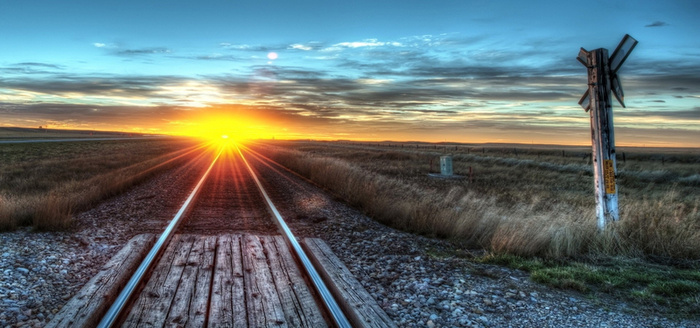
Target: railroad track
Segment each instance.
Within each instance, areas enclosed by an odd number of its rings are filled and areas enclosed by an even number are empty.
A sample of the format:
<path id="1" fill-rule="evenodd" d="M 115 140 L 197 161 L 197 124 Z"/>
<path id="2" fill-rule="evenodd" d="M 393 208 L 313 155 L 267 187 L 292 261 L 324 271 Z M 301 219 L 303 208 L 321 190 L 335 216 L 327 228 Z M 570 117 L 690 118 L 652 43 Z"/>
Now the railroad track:
<path id="1" fill-rule="evenodd" d="M 326 260 L 307 255 L 272 201 L 255 171 L 246 157 L 242 146 L 231 143 L 220 146 L 208 167 L 175 215 L 169 222 L 100 320 L 97 327 L 128 326 L 141 326 L 153 322 L 143 318 L 155 307 L 149 303 L 163 291 L 151 289 L 145 285 L 152 279 L 162 279 L 161 285 L 181 284 L 156 267 L 160 261 L 181 262 L 170 266 L 179 266 L 183 276 L 193 275 L 195 291 L 182 296 L 180 291 L 171 292 L 175 301 L 167 307 L 183 307 L 164 311 L 170 321 L 160 320 L 170 326 L 228 326 L 236 326 L 236 322 L 248 327 L 267 326 L 319 326 L 326 325 L 340 327 L 367 326 L 391 326 L 385 313 L 374 306 L 356 303 L 369 303 L 367 296 L 341 296 L 343 290 L 350 290 L 351 294 L 362 287 L 326 285 L 330 279 L 327 269 L 319 268 L 320 262 L 332 267 L 335 260 Z M 258 318 L 236 318 L 236 308 L 242 301 L 251 302 L 259 297 L 279 298 L 281 303 L 292 303 L 293 311 L 304 312 L 300 319 L 289 320 L 281 309 L 261 303 L 257 305 Z M 256 275 L 239 270 L 254 271 L 256 264 L 279 268 L 271 270 L 273 275 L 284 275 L 281 285 L 292 285 L 293 291 L 285 296 L 263 295 L 272 278 L 247 278 Z M 257 290 L 238 295 L 228 295 L 229 285 L 237 283 L 252 286 Z M 299 271 L 310 292 L 299 291 L 298 284 L 291 282 L 297 274 L 295 270 Z M 196 320 L 189 322 L 178 317 L 170 319 L 174 314 L 195 311 Z M 365 318 L 349 305 L 380 313 Z M 231 265 L 221 267 L 222 257 L 242 255 L 242 259 L 236 258 Z M 230 321 L 225 324 L 210 322 L 209 318 L 218 316 Z M 193 296 L 197 288 L 204 289 L 205 298 Z M 52 326 L 62 326 L 74 321 L 65 318 Z M 188 269 L 188 265 L 199 265 L 204 262 L 205 269 Z M 187 305 L 175 304 L 177 299 L 187 298 Z M 350 273 L 346 270 L 338 275 L 342 281 Z M 219 303 L 230 304 L 231 309 L 220 309 Z M 237 261 L 244 264 L 235 270 Z M 75 297 L 90 298 L 94 296 L 84 295 Z M 244 307 L 242 311 L 250 311 L 251 307 Z M 282 236 L 272 237 L 278 231 Z M 161 264 L 166 271 L 172 269 Z M 316 307 L 320 313 L 313 313 Z M 343 297 L 354 299 L 349 301 Z"/>

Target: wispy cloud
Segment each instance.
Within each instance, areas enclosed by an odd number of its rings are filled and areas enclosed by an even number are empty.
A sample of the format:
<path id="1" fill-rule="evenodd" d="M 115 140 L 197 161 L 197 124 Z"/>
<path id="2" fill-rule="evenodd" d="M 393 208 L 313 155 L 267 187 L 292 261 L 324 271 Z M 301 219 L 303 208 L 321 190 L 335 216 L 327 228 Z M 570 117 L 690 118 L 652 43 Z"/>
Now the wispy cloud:
<path id="1" fill-rule="evenodd" d="M 166 86 L 180 83 L 184 79 L 173 76 L 81 76 L 62 74 L 56 74 L 47 77 L 37 78 L 25 77 L 21 78 L 5 79 L 0 78 L 0 89 L 15 90 L 60 97 L 73 97 L 78 95 L 86 97 L 90 96 L 126 98 L 145 98 L 154 96 L 157 91 Z"/>
<path id="2" fill-rule="evenodd" d="M 108 43 L 96 42 L 91 44 L 96 48 L 101 49 L 108 54 L 118 56 L 128 57 L 133 56 L 142 56 L 162 54 L 168 54 L 172 53 L 172 50 L 166 47 L 151 47 L 133 48 L 117 43 Z"/>
<path id="3" fill-rule="evenodd" d="M 151 48 L 125 49 L 118 49 L 114 51 L 114 54 L 120 56 L 140 56 L 144 55 L 163 54 L 169 54 L 172 52 L 170 49 L 162 47 L 153 47 Z"/>
<path id="4" fill-rule="evenodd" d="M 388 46 L 392 46 L 399 47 L 403 45 L 398 42 L 381 42 L 376 39 L 368 39 L 363 41 L 357 42 L 343 42 L 335 44 L 334 46 L 339 47 L 357 48 L 364 47 L 371 47 Z"/>
<path id="5" fill-rule="evenodd" d="M 389 46 L 398 47 L 402 47 L 403 45 L 402 43 L 394 41 L 379 41 L 376 39 L 366 39 L 362 41 L 344 42 L 336 43 L 329 47 L 323 49 L 323 51 L 337 51 L 348 48 L 354 48 L 377 47 Z"/>
<path id="6" fill-rule="evenodd" d="M 637 109 L 638 110 L 631 109 L 633 110 L 616 111 L 615 116 L 626 117 L 660 117 L 664 118 L 673 119 L 693 121 L 700 123 L 700 107 L 695 107 L 695 108 L 684 110 L 643 110 Z"/>
<path id="7" fill-rule="evenodd" d="M 665 22 L 661 21 L 656 21 L 647 25 L 644 26 L 646 27 L 659 27 L 668 26 L 669 24 Z"/>
<path id="8" fill-rule="evenodd" d="M 49 121 L 56 125 L 60 126 L 69 124 L 73 126 L 99 126 L 112 125 L 121 128 L 133 126 L 144 126 L 144 122 L 151 122 L 153 117 L 171 117 L 182 109 L 177 107 L 167 106 L 148 107 L 134 106 L 110 106 L 75 104 L 47 103 L 33 104 L 18 104 L 10 105 L 0 103 L 0 113 L 9 120 L 45 122 Z"/>
<path id="9" fill-rule="evenodd" d="M 99 42 L 95 42 L 91 44 L 96 48 L 107 49 L 115 49 L 120 47 L 120 45 L 115 43 L 107 43 Z"/>
<path id="10" fill-rule="evenodd" d="M 301 50 L 306 51 L 316 50 L 320 48 L 321 47 L 321 43 L 317 42 L 313 43 L 311 43 L 305 44 L 297 43 L 289 45 L 288 48 L 289 49 Z"/>
<path id="11" fill-rule="evenodd" d="M 287 46 L 273 45 L 260 45 L 240 44 L 224 43 L 220 43 L 219 46 L 224 49 L 236 51 L 259 52 L 279 51 L 287 48 Z"/>
<path id="12" fill-rule="evenodd" d="M 206 55 L 200 55 L 192 57 L 184 57 L 184 58 L 201 60 L 214 61 L 240 61 L 244 58 L 238 57 L 240 56 L 227 55 L 216 53 L 212 54 Z"/>
<path id="13" fill-rule="evenodd" d="M 224 42 L 220 43 L 219 42 L 219 46 L 226 49 L 233 49 L 244 50 L 248 50 L 253 48 L 253 46 L 246 44 L 235 44 Z"/>
<path id="14" fill-rule="evenodd" d="M 64 69 L 64 66 L 60 65 L 46 63 L 32 62 L 23 62 L 19 63 L 11 64 L 4 67 L 0 67 L 0 71 L 7 74 L 18 75 L 25 75 L 52 74 L 60 71 Z"/>
<path id="15" fill-rule="evenodd" d="M 46 63 L 32 62 L 23 62 L 19 63 L 13 64 L 14 66 L 35 67 L 47 68 L 56 69 L 62 69 L 63 67 L 62 65 L 50 64 Z"/>

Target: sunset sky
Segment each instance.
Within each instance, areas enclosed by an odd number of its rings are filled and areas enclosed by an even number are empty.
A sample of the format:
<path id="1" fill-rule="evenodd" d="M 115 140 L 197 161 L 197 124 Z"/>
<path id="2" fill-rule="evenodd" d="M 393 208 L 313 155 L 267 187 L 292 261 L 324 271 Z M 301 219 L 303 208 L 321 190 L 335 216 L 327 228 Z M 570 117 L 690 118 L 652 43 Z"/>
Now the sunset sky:
<path id="1" fill-rule="evenodd" d="M 591 49 L 605 47 L 611 52 L 627 32 L 640 42 L 620 71 L 627 108 L 614 104 L 617 145 L 678 146 L 700 147 L 700 1 L 413 1 L 160 1 L 25 1 L 0 1 L 0 126 L 69 128 L 194 135 L 227 133 L 252 138 L 286 138 L 533 143 L 590 145 L 589 117 L 577 103 L 586 88 L 586 69 L 575 59 L 580 47 Z"/>

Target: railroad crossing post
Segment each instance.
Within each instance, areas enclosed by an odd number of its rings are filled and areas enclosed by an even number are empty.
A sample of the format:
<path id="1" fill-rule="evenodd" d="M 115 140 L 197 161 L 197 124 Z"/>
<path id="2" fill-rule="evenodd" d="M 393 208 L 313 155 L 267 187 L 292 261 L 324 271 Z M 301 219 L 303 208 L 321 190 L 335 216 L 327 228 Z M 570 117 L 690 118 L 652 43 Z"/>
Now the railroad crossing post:
<path id="1" fill-rule="evenodd" d="M 597 223 L 599 230 L 604 230 L 607 222 L 619 220 L 616 160 L 611 91 L 624 108 L 624 96 L 617 72 L 638 42 L 627 34 L 609 58 L 608 50 L 603 48 L 587 51 L 581 47 L 577 60 L 588 68 L 588 90 L 578 103 L 590 114 L 592 145 L 592 160 L 594 171 Z"/>

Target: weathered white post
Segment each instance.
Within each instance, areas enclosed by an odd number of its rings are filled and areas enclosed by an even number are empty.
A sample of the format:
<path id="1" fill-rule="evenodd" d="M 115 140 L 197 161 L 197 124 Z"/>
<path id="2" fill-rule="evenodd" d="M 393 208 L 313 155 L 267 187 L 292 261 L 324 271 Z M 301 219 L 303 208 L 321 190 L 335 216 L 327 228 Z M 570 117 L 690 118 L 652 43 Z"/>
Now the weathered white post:
<path id="1" fill-rule="evenodd" d="M 607 222 L 619 220 L 618 195 L 616 180 L 617 175 L 615 149 L 612 104 L 610 97 L 611 91 L 624 108 L 624 96 L 617 72 L 638 42 L 628 34 L 623 39 L 611 56 L 608 58 L 608 50 L 603 48 L 590 51 L 581 48 L 577 60 L 586 66 L 588 70 L 588 90 L 578 103 L 590 114 L 592 145 L 592 160 L 594 168 L 594 176 L 596 203 L 596 211 L 599 229 L 604 230 Z"/>

